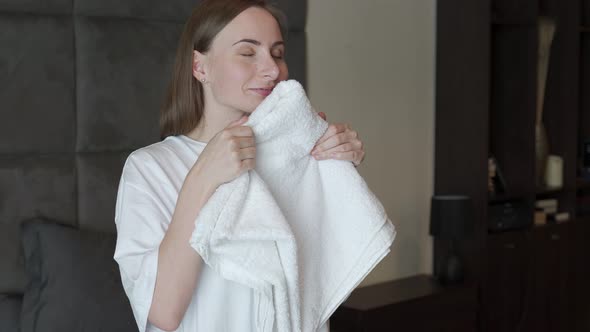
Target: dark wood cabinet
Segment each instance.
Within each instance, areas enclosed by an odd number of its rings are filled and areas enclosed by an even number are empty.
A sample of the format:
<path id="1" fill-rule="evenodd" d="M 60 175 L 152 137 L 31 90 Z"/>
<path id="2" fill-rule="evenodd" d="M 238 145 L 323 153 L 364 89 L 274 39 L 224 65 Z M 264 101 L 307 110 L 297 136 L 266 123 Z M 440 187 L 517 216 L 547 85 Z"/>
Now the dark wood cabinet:
<path id="1" fill-rule="evenodd" d="M 569 296 L 572 302 L 571 308 L 570 323 L 571 331 L 581 332 L 590 330 L 590 258 L 587 256 L 590 251 L 590 219 L 586 219 L 572 224 L 570 236 L 570 255 L 573 261 L 571 268 L 570 279 L 572 283 L 569 289 Z"/>
<path id="2" fill-rule="evenodd" d="M 570 286 L 574 284 L 571 278 L 571 270 L 576 256 L 572 256 L 569 236 L 571 223 L 534 228 L 530 230 L 509 232 L 489 235 L 487 246 L 487 270 L 483 296 L 484 302 L 482 325 L 482 331 L 533 331 L 537 332 L 552 331 L 571 331 L 570 311 L 573 305 Z"/>
<path id="3" fill-rule="evenodd" d="M 489 237 L 487 245 L 487 269 L 482 296 L 486 299 L 483 305 L 482 325 L 485 331 L 495 332 L 510 331 L 515 331 L 517 327 L 522 325 L 528 298 L 530 294 L 529 275 L 530 257 L 530 242 L 524 232 L 509 232 L 504 234 L 496 234 Z"/>
<path id="4" fill-rule="evenodd" d="M 432 292 L 428 295 L 380 302 L 380 290 L 385 294 L 403 293 L 404 286 L 390 289 L 370 288 L 353 297 L 334 314 L 333 332 L 362 331 L 395 331 L 590 332 L 590 154 L 585 158 L 582 148 L 584 142 L 590 143 L 590 0 L 442 0 L 437 2 L 436 30 L 436 90 L 434 195 L 467 195 L 472 198 L 474 210 L 472 233 L 454 247 L 464 262 L 466 284 L 456 288 Z M 563 158 L 563 187 L 556 189 L 546 188 L 537 181 L 535 147 L 537 105 L 543 104 L 543 120 L 547 133 L 550 153 Z M 544 93 L 538 96 L 539 16 L 550 16 L 556 23 Z M 518 227 L 490 230 L 489 212 L 493 203 L 512 200 L 524 203 Z M 536 226 L 534 222 L 535 202 L 540 199 L 555 199 L 558 203 L 558 210 L 569 214 L 569 221 Z M 488 193 L 488 157 L 494 156 L 504 176 L 505 192 L 499 195 Z M 434 238 L 434 262 L 444 258 L 450 249 L 445 242 Z M 429 283 L 421 281 L 414 285 L 429 290 Z"/>
<path id="5" fill-rule="evenodd" d="M 330 332 L 380 332 L 401 331 L 424 332 L 477 332 L 477 289 L 475 285 L 443 286 L 430 276 L 421 275 L 356 289 L 347 300 L 332 316 L 330 320 Z"/>
<path id="6" fill-rule="evenodd" d="M 590 158 L 584 161 L 583 142 L 590 142 L 590 4 L 590 0 L 446 0 L 437 2 L 437 36 L 435 156 L 435 194 L 463 194 L 472 196 L 476 213 L 474 220 L 475 232 L 462 246 L 471 280 L 479 285 L 478 302 L 478 330 L 494 332 L 531 331 L 539 332 L 590 331 L 590 198 Z M 543 108 L 542 120 L 546 128 L 550 153 L 563 158 L 563 187 L 549 190 L 537 182 L 535 147 L 535 119 L 539 105 Z M 492 202 L 518 200 L 524 202 L 523 222 L 511 229 L 489 231 L 488 215 Z M 551 17 L 556 23 L 544 92 L 539 96 L 539 16 Z M 559 212 L 569 212 L 569 221 L 534 226 L 535 202 L 540 199 L 556 199 Z M 486 185 L 488 156 L 494 156 L 503 175 L 506 193 L 491 196 Z M 445 256 L 446 247 L 435 241 L 434 258 Z"/>

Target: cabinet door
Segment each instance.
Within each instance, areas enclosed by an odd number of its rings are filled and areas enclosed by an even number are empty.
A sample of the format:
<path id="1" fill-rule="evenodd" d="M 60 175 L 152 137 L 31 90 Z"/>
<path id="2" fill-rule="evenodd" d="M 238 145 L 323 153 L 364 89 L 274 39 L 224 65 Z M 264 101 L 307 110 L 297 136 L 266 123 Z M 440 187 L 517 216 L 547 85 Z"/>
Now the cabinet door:
<path id="1" fill-rule="evenodd" d="M 572 230 L 570 238 L 571 246 L 571 251 L 570 255 L 574 258 L 574 263 L 571 268 L 571 278 L 572 282 L 570 292 L 572 295 L 573 308 L 571 316 L 571 331 L 582 332 L 590 331 L 590 260 L 588 256 L 590 252 L 590 219 L 586 218 L 575 221 L 572 225 Z"/>
<path id="2" fill-rule="evenodd" d="M 569 253 L 568 246 L 569 240 L 568 223 L 547 229 L 545 239 L 547 251 L 546 270 L 548 274 L 546 289 L 547 291 L 548 325 L 551 332 L 570 331 L 568 315 L 570 311 L 569 290 L 569 285 L 571 285 L 569 278 L 568 268 L 573 260 Z"/>
<path id="3" fill-rule="evenodd" d="M 531 286 L 532 292 L 528 294 L 526 302 L 525 319 L 526 331 L 549 332 L 570 331 L 568 317 L 571 307 L 571 302 L 569 296 L 569 269 L 571 265 L 569 252 L 568 233 L 568 224 L 539 227 L 532 230 L 533 237 L 532 252 L 533 260 Z"/>
<path id="4" fill-rule="evenodd" d="M 528 290 L 530 274 L 530 254 L 528 234 L 524 231 L 517 231 L 491 235 L 487 237 L 487 265 L 486 278 L 482 295 L 483 314 L 482 319 L 482 330 L 492 332 L 512 332 L 520 329 L 523 323 L 525 311 L 525 302 Z"/>

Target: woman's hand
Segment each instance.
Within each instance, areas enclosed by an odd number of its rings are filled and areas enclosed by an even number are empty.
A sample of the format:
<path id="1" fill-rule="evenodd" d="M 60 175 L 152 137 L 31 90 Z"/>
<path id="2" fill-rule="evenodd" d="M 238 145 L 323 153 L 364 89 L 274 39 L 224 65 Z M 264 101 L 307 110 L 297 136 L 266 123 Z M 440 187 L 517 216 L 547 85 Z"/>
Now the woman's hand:
<path id="1" fill-rule="evenodd" d="M 365 156 L 364 145 L 358 136 L 358 133 L 351 128 L 348 124 L 340 123 L 336 124 L 330 124 L 323 136 L 319 139 L 311 153 L 317 160 L 328 159 L 334 159 L 350 161 L 356 166 L 360 165 L 364 159 Z M 319 115 L 326 121 L 326 114 L 320 111 Z"/>
<path id="2" fill-rule="evenodd" d="M 195 171 L 201 174 L 205 174 L 204 178 L 208 181 L 207 185 L 210 185 L 216 188 L 220 185 L 231 181 L 236 178 L 244 172 L 255 168 L 256 149 L 255 144 L 254 134 L 251 128 L 247 126 L 241 126 L 248 120 L 248 116 L 244 116 L 238 120 L 231 122 L 227 127 L 216 134 L 208 143 L 196 162 L 191 171 Z"/>

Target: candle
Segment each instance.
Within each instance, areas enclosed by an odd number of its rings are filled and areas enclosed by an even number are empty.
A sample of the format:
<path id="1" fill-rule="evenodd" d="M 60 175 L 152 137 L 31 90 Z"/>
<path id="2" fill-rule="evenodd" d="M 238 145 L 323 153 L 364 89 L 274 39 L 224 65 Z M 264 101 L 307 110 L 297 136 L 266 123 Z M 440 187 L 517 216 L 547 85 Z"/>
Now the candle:
<path id="1" fill-rule="evenodd" d="M 545 182 L 547 186 L 552 189 L 557 189 L 563 187 L 563 159 L 559 156 L 553 155 L 548 156 L 545 174 Z"/>

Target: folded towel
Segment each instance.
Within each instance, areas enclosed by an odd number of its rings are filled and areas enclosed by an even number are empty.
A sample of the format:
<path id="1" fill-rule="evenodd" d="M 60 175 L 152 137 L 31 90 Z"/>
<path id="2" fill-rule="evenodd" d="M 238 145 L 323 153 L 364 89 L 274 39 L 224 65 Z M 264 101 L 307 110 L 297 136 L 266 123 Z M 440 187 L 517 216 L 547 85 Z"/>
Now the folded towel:
<path id="1" fill-rule="evenodd" d="M 272 92 L 256 109 L 245 124 L 253 128 L 257 149 L 256 168 L 241 175 L 233 181 L 220 186 L 201 210 L 195 222 L 195 229 L 190 240 L 191 245 L 202 257 L 204 261 L 224 278 L 246 285 L 256 291 L 258 314 L 256 318 L 261 331 L 317 331 L 363 279 L 388 252 L 395 236 L 395 230 L 383 207 L 350 162 L 335 160 L 316 161 L 309 153 L 328 125 L 312 108 L 302 87 L 298 82 L 291 80 L 279 83 Z"/>

